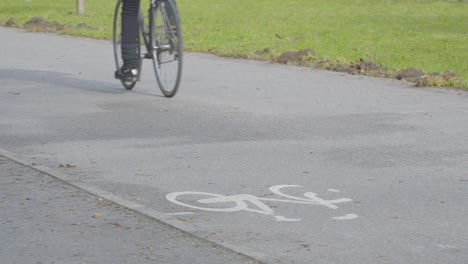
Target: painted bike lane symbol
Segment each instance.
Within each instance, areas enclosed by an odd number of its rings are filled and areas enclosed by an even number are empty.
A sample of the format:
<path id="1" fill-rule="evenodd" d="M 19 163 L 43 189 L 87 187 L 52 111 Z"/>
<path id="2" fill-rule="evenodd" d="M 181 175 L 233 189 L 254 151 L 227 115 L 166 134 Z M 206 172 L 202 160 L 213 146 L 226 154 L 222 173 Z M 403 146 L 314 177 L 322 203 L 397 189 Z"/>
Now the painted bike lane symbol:
<path id="1" fill-rule="evenodd" d="M 310 192 L 303 193 L 304 198 L 290 195 L 283 193 L 280 189 L 287 188 L 292 188 L 303 187 L 298 185 L 276 185 L 270 187 L 269 190 L 273 193 L 288 199 L 265 198 L 247 194 L 228 195 L 224 195 L 202 192 L 174 192 L 167 195 L 166 199 L 175 204 L 194 209 L 216 212 L 232 212 L 245 211 L 273 216 L 276 221 L 301 221 L 301 219 L 289 218 L 280 215 L 276 215 L 273 209 L 263 202 L 275 202 L 301 204 L 316 205 L 320 205 L 332 209 L 339 209 L 336 204 L 353 201 L 348 198 L 343 198 L 331 200 L 326 200 L 318 197 L 316 193 Z M 180 201 L 182 196 L 186 195 L 195 196 L 200 196 L 205 197 L 195 201 L 198 205 L 189 204 L 185 202 Z M 337 220 L 345 220 L 354 219 L 358 217 L 356 214 L 347 214 L 343 216 L 332 217 Z M 330 189 L 329 191 L 338 192 L 340 191 Z M 216 207 L 209 207 L 210 204 L 218 206 Z M 252 209 L 251 204 L 256 207 Z"/>

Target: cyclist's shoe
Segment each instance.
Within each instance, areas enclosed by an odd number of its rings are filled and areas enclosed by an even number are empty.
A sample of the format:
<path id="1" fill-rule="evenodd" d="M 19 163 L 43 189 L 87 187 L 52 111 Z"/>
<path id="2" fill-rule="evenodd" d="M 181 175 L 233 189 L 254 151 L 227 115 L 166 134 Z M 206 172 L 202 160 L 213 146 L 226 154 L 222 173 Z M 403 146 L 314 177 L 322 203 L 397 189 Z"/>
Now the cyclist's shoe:
<path id="1" fill-rule="evenodd" d="M 119 79 L 126 82 L 133 82 L 137 81 L 138 75 L 138 70 L 134 68 L 122 68 L 118 70 L 117 70 L 114 75 L 116 79 Z"/>

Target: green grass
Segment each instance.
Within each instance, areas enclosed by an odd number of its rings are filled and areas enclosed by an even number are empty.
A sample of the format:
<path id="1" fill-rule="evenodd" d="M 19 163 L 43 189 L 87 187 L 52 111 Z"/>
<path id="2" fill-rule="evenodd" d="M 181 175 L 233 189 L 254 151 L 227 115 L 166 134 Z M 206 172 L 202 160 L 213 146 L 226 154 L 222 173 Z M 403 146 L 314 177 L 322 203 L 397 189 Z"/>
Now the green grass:
<path id="1" fill-rule="evenodd" d="M 186 50 L 212 53 L 223 56 L 244 57 L 259 57 L 254 52 L 269 46 L 272 52 L 263 59 L 275 57 L 285 51 L 313 48 L 319 57 L 343 61 L 354 61 L 360 58 L 371 60 L 394 69 L 403 69 L 411 66 L 420 68 L 428 72 L 442 72 L 446 70 L 458 72 L 463 79 L 468 80 L 468 3 L 462 3 L 456 0 L 305 0 L 177 0 L 182 18 Z M 0 0 L 0 20 L 4 21 L 13 16 L 23 23 L 35 16 L 41 16 L 50 21 L 57 21 L 74 25 L 83 22 L 100 30 L 70 30 L 67 34 L 104 38 L 109 38 L 111 34 L 113 11 L 115 2 L 107 0 L 85 0 L 86 14 L 82 16 L 75 15 L 75 0 Z M 462 86 L 466 87 L 466 81 Z"/>
<path id="2" fill-rule="evenodd" d="M 85 23 L 98 28 L 98 30 L 88 30 L 72 28 L 71 30 L 63 33 L 79 36 L 84 36 L 96 38 L 105 38 L 110 39 L 112 32 L 112 24 L 114 4 L 112 1 L 100 0 L 85 0 L 85 5 L 86 11 L 84 15 L 76 15 L 76 0 L 0 0 L 0 19 L 5 23 L 9 18 L 14 17 L 22 24 L 37 16 L 41 17 L 51 22 L 56 21 L 62 24 L 68 24 L 75 26 L 81 23 Z"/>

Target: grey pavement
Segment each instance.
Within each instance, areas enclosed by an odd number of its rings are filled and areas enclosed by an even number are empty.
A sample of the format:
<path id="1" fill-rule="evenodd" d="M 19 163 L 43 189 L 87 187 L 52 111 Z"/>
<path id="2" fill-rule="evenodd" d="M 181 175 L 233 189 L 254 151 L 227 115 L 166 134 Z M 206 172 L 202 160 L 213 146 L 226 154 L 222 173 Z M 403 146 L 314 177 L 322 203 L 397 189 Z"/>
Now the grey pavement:
<path id="1" fill-rule="evenodd" d="M 48 175 L 0 156 L 0 207 L 2 211 L 0 215 L 0 249 L 1 263 L 7 264 L 46 263 L 173 263 L 179 264 L 194 263 L 212 263 L 253 264 L 257 262 L 197 238 L 120 206 L 69 185 Z"/>
<path id="2" fill-rule="evenodd" d="M 142 81 L 131 91 L 126 91 L 113 78 L 112 48 L 110 42 L 45 34 L 29 33 L 0 27 L 0 154 L 52 175 L 96 195 L 137 211 L 194 235 L 266 263 L 347 263 L 465 263 L 468 258 L 468 93 L 459 90 L 415 88 L 410 83 L 244 60 L 235 60 L 194 53 L 186 55 L 183 82 L 179 93 L 173 100 L 162 97 L 156 86 L 150 63 L 145 63 Z M 77 167 L 59 167 L 60 164 L 73 164 Z"/>

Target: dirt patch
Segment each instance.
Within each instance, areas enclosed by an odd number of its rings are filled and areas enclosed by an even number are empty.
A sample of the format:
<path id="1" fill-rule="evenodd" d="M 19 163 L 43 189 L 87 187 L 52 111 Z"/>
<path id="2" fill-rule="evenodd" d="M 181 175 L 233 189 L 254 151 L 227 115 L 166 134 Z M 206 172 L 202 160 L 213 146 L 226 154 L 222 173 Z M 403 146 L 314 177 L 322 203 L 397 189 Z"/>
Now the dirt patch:
<path id="1" fill-rule="evenodd" d="M 321 69 L 339 72 L 342 72 L 355 75 L 362 75 L 388 78 L 392 74 L 389 68 L 378 64 L 373 61 L 367 61 L 360 59 L 350 63 L 343 59 L 332 60 L 320 58 L 315 56 L 315 51 L 312 49 L 306 49 L 298 51 L 288 51 L 273 60 L 279 63 L 306 66 Z"/>
<path id="2" fill-rule="evenodd" d="M 72 26 L 69 24 L 61 24 L 55 21 L 51 22 L 41 17 L 34 17 L 22 25 L 20 25 L 18 21 L 13 16 L 3 25 L 9 27 L 13 27 L 22 28 L 27 31 L 34 32 L 47 32 L 68 31 L 72 29 Z M 76 26 L 76 29 L 97 30 L 97 28 L 90 26 L 85 23 L 81 23 Z"/>
<path id="3" fill-rule="evenodd" d="M 396 72 L 395 77 L 397 79 L 415 83 L 417 87 L 466 87 L 466 82 L 460 77 L 458 73 L 450 71 L 447 71 L 440 73 L 439 72 L 427 73 L 420 69 L 413 67 L 409 67 L 409 68 Z"/>
<path id="4" fill-rule="evenodd" d="M 260 55 L 265 55 L 270 53 L 271 52 L 270 48 L 267 47 L 265 48 L 264 49 L 255 51 L 255 54 Z"/>
<path id="5" fill-rule="evenodd" d="M 339 72 L 343 72 L 354 75 L 362 75 L 369 76 L 386 78 L 390 76 L 391 72 L 389 68 L 378 64 L 373 61 L 366 61 L 362 58 L 358 60 L 349 64 L 335 64 L 328 61 L 321 61 L 316 64 L 318 68 L 322 68 L 328 70 Z"/>
<path id="6" fill-rule="evenodd" d="M 71 29 L 71 25 L 67 24 L 61 24 L 55 21 L 54 22 L 50 22 L 40 17 L 33 17 L 33 18 L 24 24 L 23 23 L 23 28 L 28 31 L 35 32 L 45 32 L 62 31 L 66 31 Z"/>
<path id="7" fill-rule="evenodd" d="M 310 49 L 305 49 L 297 51 L 287 51 L 282 54 L 278 57 L 276 58 L 276 62 L 283 64 L 290 64 L 303 65 L 307 62 L 313 60 L 315 55 L 315 51 L 314 50 L 309 48 Z"/>
<path id="8" fill-rule="evenodd" d="M 409 68 L 402 70 L 398 71 L 395 76 L 397 80 L 405 80 L 411 82 L 415 82 L 420 78 L 425 75 L 425 72 L 422 70 L 418 68 L 413 67 L 409 67 Z"/>
<path id="9" fill-rule="evenodd" d="M 76 28 L 79 29 L 95 30 L 97 30 L 97 28 L 95 27 L 90 26 L 85 23 L 81 23 L 77 25 Z"/>
<path id="10" fill-rule="evenodd" d="M 435 72 L 427 75 L 420 76 L 415 82 L 417 87 L 440 87 L 444 86 L 455 87 L 462 87 L 466 86 L 466 82 L 461 78 L 459 77 L 457 73 L 450 71 L 446 71 L 442 73 Z"/>
<path id="11" fill-rule="evenodd" d="M 290 64 L 309 67 L 326 70 L 341 72 L 354 75 L 362 75 L 383 78 L 389 78 L 412 82 L 418 87 L 466 87 L 467 83 L 455 72 L 447 71 L 440 73 L 436 72 L 429 74 L 418 68 L 412 67 L 398 71 L 379 64 L 371 60 L 367 61 L 362 58 L 350 63 L 343 59 L 332 60 L 320 58 L 315 56 L 315 52 L 311 49 L 305 49 L 307 50 L 295 51 L 287 51 L 273 61 L 285 64 Z"/>
<path id="12" fill-rule="evenodd" d="M 11 18 L 6 22 L 4 26 L 9 27 L 18 27 L 19 25 L 18 20 L 15 18 L 13 17 Z"/>
<path id="13" fill-rule="evenodd" d="M 50 22 L 40 17 L 33 17 L 33 18 L 24 24 L 23 25 L 23 29 L 34 32 L 38 31 L 43 32 L 49 32 L 57 30 L 57 28 L 60 24 L 57 22 Z"/>

